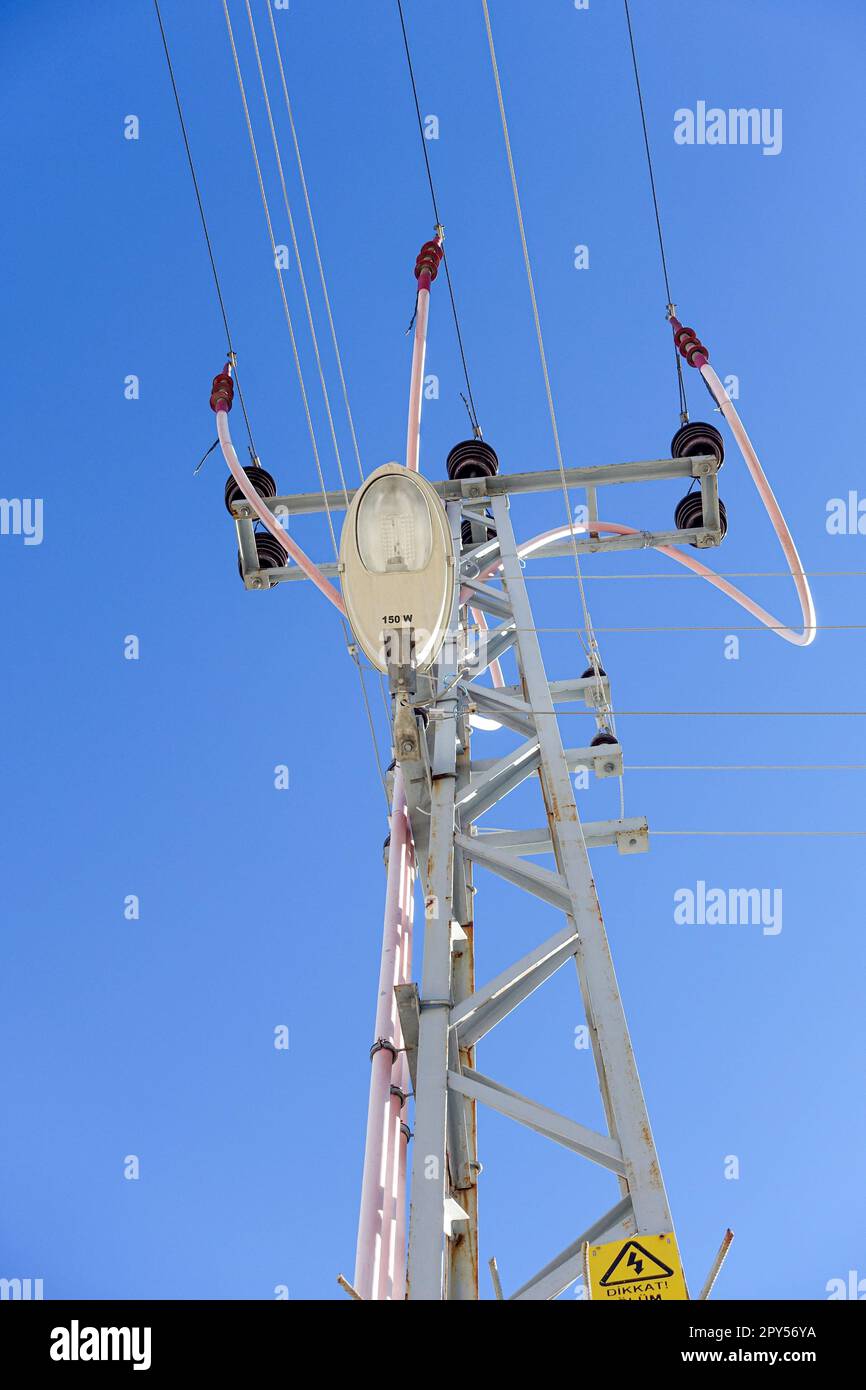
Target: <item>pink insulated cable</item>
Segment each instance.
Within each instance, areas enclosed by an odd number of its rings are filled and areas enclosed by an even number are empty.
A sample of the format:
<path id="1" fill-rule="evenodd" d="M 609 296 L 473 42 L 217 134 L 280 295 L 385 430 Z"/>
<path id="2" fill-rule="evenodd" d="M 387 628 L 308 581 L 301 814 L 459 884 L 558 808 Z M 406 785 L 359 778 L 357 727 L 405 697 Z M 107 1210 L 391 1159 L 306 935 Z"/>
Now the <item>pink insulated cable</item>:
<path id="1" fill-rule="evenodd" d="M 402 935 L 411 919 L 405 908 L 407 858 L 412 854 L 411 837 L 401 769 L 397 766 L 394 778 L 383 937 L 375 1025 L 375 1043 L 372 1057 L 366 1141 L 354 1284 L 362 1299 L 377 1297 L 383 1240 L 391 1236 L 383 1230 L 384 1187 L 388 1163 L 388 1135 L 391 1107 L 390 1090 L 398 1046 L 394 1037 L 394 984 L 400 978 Z"/>
<path id="2" fill-rule="evenodd" d="M 411 471 L 419 471 L 420 453 L 420 424 L 431 283 L 436 277 L 442 257 L 442 238 L 438 233 L 434 240 L 424 244 L 416 260 L 415 273 L 417 284 L 417 295 L 407 430 L 406 455 L 406 467 Z"/>
<path id="3" fill-rule="evenodd" d="M 253 486 L 238 459 L 230 434 L 227 412 L 231 404 L 231 394 L 225 389 L 220 393 L 215 389 L 212 404 L 216 414 L 219 442 L 228 467 L 239 488 L 259 519 L 303 572 L 345 617 L 345 607 L 340 593 L 324 576 L 316 565 L 283 529 L 272 512 L 267 508 Z M 227 372 L 214 380 L 230 379 Z"/>
<path id="4" fill-rule="evenodd" d="M 795 543 L 748 435 L 732 402 L 719 378 L 704 357 L 698 364 L 710 390 L 728 422 L 778 538 L 798 594 L 803 630 L 799 632 L 781 623 L 756 601 L 688 553 L 671 546 L 658 546 L 659 552 L 688 568 L 724 593 L 784 640 L 796 646 L 807 647 L 814 641 L 817 631 L 814 602 Z M 547 544 L 566 538 L 574 531 L 586 532 L 590 527 L 576 524 L 572 527 L 561 526 L 532 538 L 518 546 L 519 557 L 527 558 Z M 592 530 L 619 535 L 640 534 L 639 529 L 624 524 L 592 520 Z M 491 577 L 502 567 L 496 559 L 482 570 L 479 576 L 481 580 Z M 471 599 L 471 590 L 465 588 L 460 597 L 464 600 Z"/>

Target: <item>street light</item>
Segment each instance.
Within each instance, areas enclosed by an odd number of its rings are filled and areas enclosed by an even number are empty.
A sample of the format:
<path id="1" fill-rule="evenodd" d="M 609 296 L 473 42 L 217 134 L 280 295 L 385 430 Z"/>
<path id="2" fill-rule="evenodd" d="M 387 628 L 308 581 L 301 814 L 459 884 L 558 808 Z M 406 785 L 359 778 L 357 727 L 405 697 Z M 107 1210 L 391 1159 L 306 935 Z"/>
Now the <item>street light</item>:
<path id="1" fill-rule="evenodd" d="M 444 641 L 453 605 L 455 570 L 453 545 L 446 511 L 434 488 L 421 475 L 394 462 L 375 470 L 357 492 L 346 515 L 340 542 L 340 570 L 345 608 L 356 640 L 377 670 L 388 671 L 388 635 L 399 638 L 402 662 L 408 661 L 408 636 L 411 629 L 417 670 L 431 667 Z"/>

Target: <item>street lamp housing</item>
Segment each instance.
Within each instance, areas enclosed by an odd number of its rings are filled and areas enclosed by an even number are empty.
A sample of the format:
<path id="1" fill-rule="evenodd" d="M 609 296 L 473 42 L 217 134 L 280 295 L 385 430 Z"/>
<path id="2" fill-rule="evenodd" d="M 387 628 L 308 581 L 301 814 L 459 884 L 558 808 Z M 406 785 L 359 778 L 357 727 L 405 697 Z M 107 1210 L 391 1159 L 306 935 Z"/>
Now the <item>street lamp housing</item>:
<path id="1" fill-rule="evenodd" d="M 414 643 L 414 659 L 418 670 L 430 669 L 445 640 L 453 604 L 455 577 L 454 549 L 446 509 L 431 484 L 418 473 L 391 462 L 374 471 L 355 494 L 346 516 L 340 541 L 340 567 L 343 596 L 349 621 L 359 646 L 378 670 L 388 671 L 388 636 L 402 638 L 401 650 L 407 653 L 409 629 Z"/>

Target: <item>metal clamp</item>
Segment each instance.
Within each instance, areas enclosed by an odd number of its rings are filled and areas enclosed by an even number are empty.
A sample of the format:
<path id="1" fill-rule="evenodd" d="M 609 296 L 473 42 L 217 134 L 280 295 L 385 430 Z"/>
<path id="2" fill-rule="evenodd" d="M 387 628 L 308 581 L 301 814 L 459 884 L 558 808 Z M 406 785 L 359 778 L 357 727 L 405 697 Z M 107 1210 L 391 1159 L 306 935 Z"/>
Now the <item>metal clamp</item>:
<path id="1" fill-rule="evenodd" d="M 382 1050 L 387 1050 L 391 1052 L 392 1056 L 392 1061 L 396 1061 L 398 1053 L 396 1048 L 391 1040 L 379 1037 L 370 1049 L 370 1057 L 371 1063 L 376 1053 Z"/>
<path id="2" fill-rule="evenodd" d="M 382 633 L 385 651 L 389 689 L 392 695 L 414 695 L 416 691 L 417 671 L 415 652 L 415 638 L 414 629 L 401 627 L 396 631 Z"/>

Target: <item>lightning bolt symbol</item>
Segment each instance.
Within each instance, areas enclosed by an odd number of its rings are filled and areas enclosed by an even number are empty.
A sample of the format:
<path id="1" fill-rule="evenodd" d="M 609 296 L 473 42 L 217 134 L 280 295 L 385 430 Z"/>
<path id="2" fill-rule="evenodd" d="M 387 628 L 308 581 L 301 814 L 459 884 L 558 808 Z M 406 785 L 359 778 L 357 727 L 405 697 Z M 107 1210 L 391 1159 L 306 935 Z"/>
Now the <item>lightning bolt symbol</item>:
<path id="1" fill-rule="evenodd" d="M 633 1267 L 635 1271 L 639 1276 L 642 1273 L 643 1265 L 643 1260 L 637 1257 L 636 1251 L 632 1250 L 629 1254 L 627 1265 L 629 1267 Z"/>

